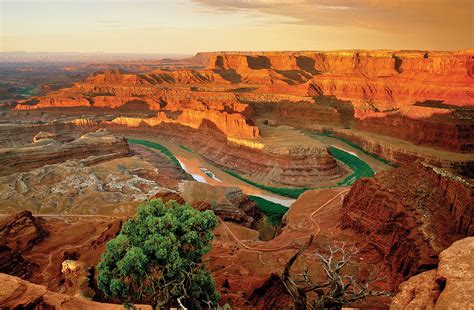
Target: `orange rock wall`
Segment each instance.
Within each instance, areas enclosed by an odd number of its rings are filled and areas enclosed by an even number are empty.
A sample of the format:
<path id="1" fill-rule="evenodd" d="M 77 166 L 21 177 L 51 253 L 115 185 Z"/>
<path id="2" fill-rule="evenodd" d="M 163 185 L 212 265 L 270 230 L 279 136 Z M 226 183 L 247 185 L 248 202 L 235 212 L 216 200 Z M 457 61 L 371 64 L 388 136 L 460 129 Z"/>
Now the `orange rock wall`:
<path id="1" fill-rule="evenodd" d="M 398 111 L 390 112 L 361 112 L 357 113 L 358 122 L 356 126 L 359 129 L 378 133 L 410 141 L 416 144 L 428 145 L 458 152 L 470 152 L 474 151 L 474 122 L 468 121 L 454 121 L 455 112 L 444 109 L 439 109 L 420 107 L 410 107 L 408 108 L 403 108 Z"/>
<path id="2" fill-rule="evenodd" d="M 292 71 L 304 71 L 310 81 L 307 90 L 310 95 L 319 94 L 336 97 L 341 100 L 352 100 L 356 107 L 367 108 L 376 107 L 380 110 L 385 110 L 412 104 L 418 101 L 433 100 L 443 100 L 447 103 L 462 106 L 470 106 L 474 105 L 473 89 L 474 55 L 473 51 L 451 52 L 369 51 L 335 51 L 333 52 L 266 52 L 216 53 L 210 56 L 210 68 L 217 68 L 229 70 L 234 70 L 239 73 L 257 72 L 263 70 L 273 70 L 282 74 L 288 74 Z"/>
<path id="3" fill-rule="evenodd" d="M 180 122 L 195 128 L 208 121 L 221 131 L 233 137 L 244 138 L 258 138 L 258 130 L 249 119 L 253 119 L 254 114 L 251 108 L 261 103 L 274 103 L 278 105 L 278 121 L 300 127 L 305 127 L 305 123 L 316 123 L 331 124 L 348 128 L 353 127 L 410 141 L 416 143 L 461 152 L 472 152 L 474 148 L 473 110 L 466 110 L 463 115 L 452 111 L 452 107 L 468 108 L 474 106 L 474 50 L 455 52 L 392 51 L 272 52 L 228 52 L 200 53 L 188 62 L 208 60 L 210 65 L 204 69 L 184 69 L 156 70 L 143 74 L 132 74 L 114 70 L 97 73 L 67 89 L 63 89 L 38 98 L 38 104 L 19 104 L 15 109 L 28 109 L 62 107 L 90 107 L 117 109 L 135 112 L 140 111 L 163 111 L 168 117 L 158 114 L 156 118 L 168 122 Z M 418 102 L 429 103 L 435 101 L 450 105 L 442 109 L 414 106 Z M 170 117 L 168 111 L 180 112 L 182 116 Z M 290 106 L 287 101 L 298 104 Z M 307 110 L 303 102 L 308 102 Z"/>

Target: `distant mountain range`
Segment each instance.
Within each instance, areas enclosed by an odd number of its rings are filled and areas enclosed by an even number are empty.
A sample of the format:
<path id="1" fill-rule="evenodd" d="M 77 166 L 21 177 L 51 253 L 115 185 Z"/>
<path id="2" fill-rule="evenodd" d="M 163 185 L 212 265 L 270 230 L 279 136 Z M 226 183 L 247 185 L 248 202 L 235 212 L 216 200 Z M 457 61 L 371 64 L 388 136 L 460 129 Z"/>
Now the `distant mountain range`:
<path id="1" fill-rule="evenodd" d="M 185 54 L 159 53 L 98 53 L 62 52 L 35 52 L 13 51 L 11 52 L 0 52 L 0 63 L 11 62 L 89 62 L 94 61 L 104 62 L 144 60 L 156 60 L 168 58 L 172 58 L 176 59 L 189 57 L 193 55 Z"/>

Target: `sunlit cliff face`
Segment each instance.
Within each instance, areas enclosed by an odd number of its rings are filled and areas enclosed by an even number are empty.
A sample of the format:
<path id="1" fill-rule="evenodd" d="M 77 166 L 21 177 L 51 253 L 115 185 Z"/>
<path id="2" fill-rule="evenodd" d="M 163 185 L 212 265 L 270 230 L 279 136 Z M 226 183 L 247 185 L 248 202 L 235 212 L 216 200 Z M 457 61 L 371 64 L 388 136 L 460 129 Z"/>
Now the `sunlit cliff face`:
<path id="1" fill-rule="evenodd" d="M 416 49 L 451 50 L 473 47 L 473 2 L 469 0 L 363 0 L 359 1 L 341 0 L 186 0 L 178 1 L 164 0 L 116 1 L 102 0 L 98 1 L 86 0 L 75 1 L 61 0 L 2 0 L 0 7 L 2 21 L 0 51 L 26 50 L 31 51 L 67 51 L 136 52 L 148 53 L 157 52 L 192 53 L 199 51 L 222 50 L 319 50 L 360 48 L 365 49 Z"/>

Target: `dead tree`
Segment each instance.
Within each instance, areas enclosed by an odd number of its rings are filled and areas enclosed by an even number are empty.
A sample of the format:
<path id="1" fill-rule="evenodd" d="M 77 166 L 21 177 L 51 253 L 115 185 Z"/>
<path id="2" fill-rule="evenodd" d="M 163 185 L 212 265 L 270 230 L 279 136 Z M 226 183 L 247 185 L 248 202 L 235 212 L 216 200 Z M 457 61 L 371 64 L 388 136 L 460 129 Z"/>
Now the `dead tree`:
<path id="1" fill-rule="evenodd" d="M 329 254 L 325 256 L 317 252 L 316 256 L 323 268 L 327 281 L 320 283 L 315 283 L 311 280 L 307 266 L 302 274 L 297 274 L 293 279 L 290 274 L 290 269 L 294 263 L 312 243 L 314 237 L 312 234 L 309 240 L 298 252 L 294 254 L 286 264 L 282 277 L 282 280 L 286 288 L 294 300 L 296 310 L 315 309 L 340 309 L 344 306 L 366 298 L 370 296 L 390 296 L 391 292 L 381 291 L 373 291 L 369 289 L 369 283 L 383 279 L 370 277 L 364 282 L 359 282 L 351 275 L 342 274 L 342 269 L 350 262 L 357 252 L 355 248 L 346 249 L 344 245 L 340 247 L 334 247 L 329 246 Z"/>

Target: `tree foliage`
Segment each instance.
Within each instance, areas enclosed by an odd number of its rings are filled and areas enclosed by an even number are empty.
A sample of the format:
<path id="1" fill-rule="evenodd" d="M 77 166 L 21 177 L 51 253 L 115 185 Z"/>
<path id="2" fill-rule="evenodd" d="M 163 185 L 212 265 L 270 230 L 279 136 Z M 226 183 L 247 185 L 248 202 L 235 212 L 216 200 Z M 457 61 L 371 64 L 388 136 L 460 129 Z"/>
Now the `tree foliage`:
<path id="1" fill-rule="evenodd" d="M 139 207 L 136 216 L 125 223 L 117 237 L 109 241 L 98 265 L 98 287 L 109 297 L 115 298 L 125 302 L 150 304 L 157 306 L 178 305 L 178 300 L 188 308 L 195 309 L 201 306 L 216 305 L 220 296 L 216 290 L 214 281 L 209 273 L 205 269 L 202 262 L 202 256 L 210 251 L 213 235 L 212 231 L 217 225 L 217 218 L 211 210 L 200 212 L 187 205 L 181 205 L 173 201 L 164 204 L 160 199 L 151 201 L 144 205 Z"/>

